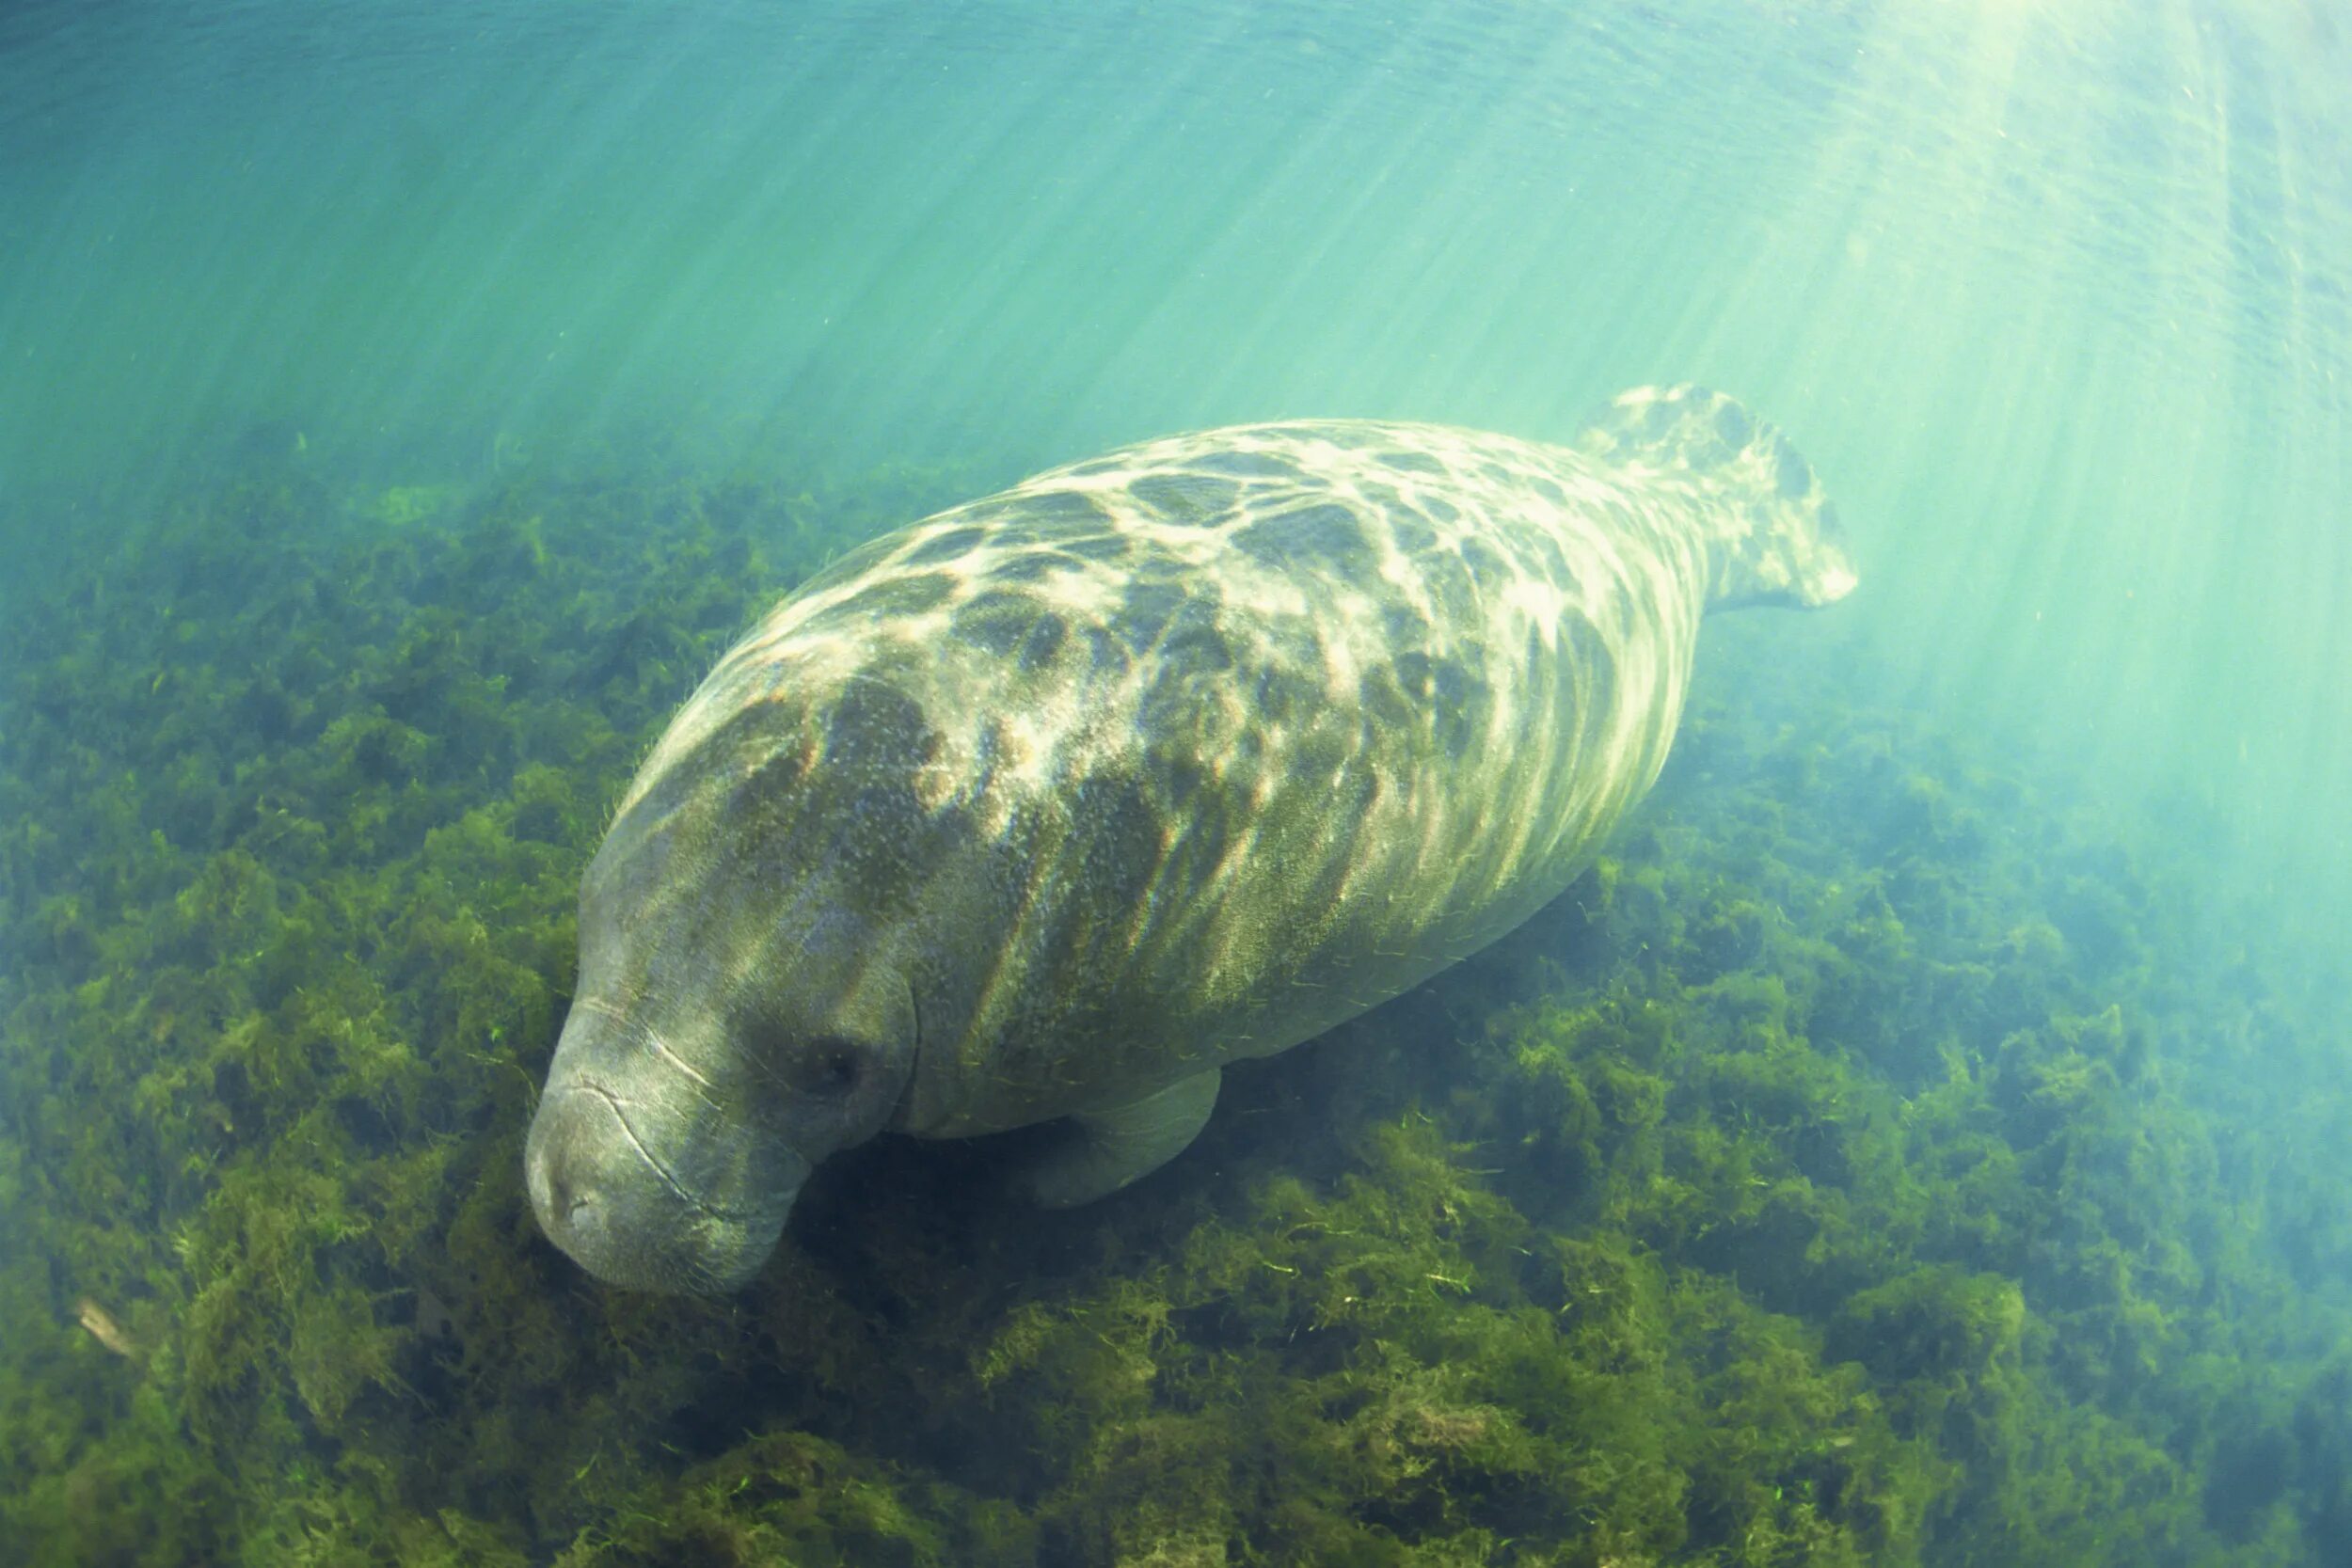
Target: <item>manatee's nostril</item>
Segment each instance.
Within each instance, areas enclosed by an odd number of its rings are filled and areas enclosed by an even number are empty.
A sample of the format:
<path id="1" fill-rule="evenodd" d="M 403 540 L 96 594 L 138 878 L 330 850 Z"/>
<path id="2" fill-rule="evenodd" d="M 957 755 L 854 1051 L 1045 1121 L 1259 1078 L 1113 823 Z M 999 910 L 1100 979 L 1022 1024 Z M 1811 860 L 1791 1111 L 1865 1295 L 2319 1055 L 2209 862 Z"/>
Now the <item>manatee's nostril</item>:
<path id="1" fill-rule="evenodd" d="M 526 1178 L 533 1206 L 551 1233 L 558 1227 L 570 1229 L 580 1211 L 594 1202 L 594 1188 L 577 1181 L 566 1162 L 544 1148 L 532 1150 Z"/>
<path id="2" fill-rule="evenodd" d="M 546 1199 L 542 1207 L 545 1213 L 557 1223 L 569 1227 L 573 1225 L 582 1210 L 590 1207 L 596 1201 L 594 1185 L 577 1180 L 573 1173 L 560 1166 L 546 1174 Z"/>

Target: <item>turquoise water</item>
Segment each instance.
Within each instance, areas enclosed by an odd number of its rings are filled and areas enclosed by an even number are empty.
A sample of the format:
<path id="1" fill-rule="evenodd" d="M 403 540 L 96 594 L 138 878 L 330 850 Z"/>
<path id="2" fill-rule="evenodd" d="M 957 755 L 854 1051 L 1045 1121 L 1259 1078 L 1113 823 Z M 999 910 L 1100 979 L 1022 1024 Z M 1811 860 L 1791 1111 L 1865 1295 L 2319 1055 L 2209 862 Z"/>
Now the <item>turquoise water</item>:
<path id="1" fill-rule="evenodd" d="M 610 429 L 658 429 L 726 463 L 789 442 L 833 455 L 977 459 L 1003 476 L 1148 433 L 1283 414 L 1422 417 L 1542 436 L 1624 385 L 1687 378 L 1729 388 L 1791 429 L 1836 485 L 1869 555 L 1872 593 L 1853 616 L 1892 682 L 2042 745 L 2102 784 L 2211 800 L 2267 876 L 2352 862 L 2336 780 L 2352 771 L 2343 704 L 2347 296 L 2352 225 L 2343 23 L 2327 7 L 2042 6 L 1285 7 L 533 7 L 39 8 L 17 11 L 8 55 L 0 470 L 12 499 L 102 481 L 142 501 L 183 462 L 258 421 L 285 421 L 327 453 L 395 476 L 413 453 L 453 463 L 502 440 L 541 453 Z"/>
<path id="2" fill-rule="evenodd" d="M 1875 5 L 1149 4 L 282 5 L 23 5 L 0 16 L 0 551 L 16 679 L 0 738 L 12 784 L 2 1209 L 24 1431 L 11 1474 L 186 1500 L 221 1540 L 292 1541 L 293 1524 L 204 1490 L 248 1440 L 351 1455 L 444 1396 L 400 1350 L 334 1378 L 295 1355 L 284 1418 L 207 1417 L 185 1325 L 257 1236 L 182 1246 L 232 1171 L 296 1132 L 246 1117 L 297 1072 L 186 1100 L 219 1073 L 76 1076 L 51 1057 L 72 993 L 93 1038 L 176 1040 L 145 984 L 161 969 L 224 974 L 245 956 L 129 942 L 132 911 L 196 909 L 201 858 L 251 826 L 209 800 L 324 730 L 383 791 L 384 837 L 278 863 L 277 911 L 349 865 L 448 852 L 476 799 L 530 804 L 529 763 L 580 770 L 529 918 L 554 922 L 635 746 L 762 597 L 853 539 L 1050 464 L 1168 431 L 1286 416 L 1399 417 L 1558 439 L 1620 388 L 1689 379 L 1729 390 L 1788 432 L 1838 499 L 1864 587 L 1835 612 L 1710 630 L 1692 754 L 1660 818 L 1725 843 L 1706 779 L 1783 780 L 1788 807 L 1888 832 L 1933 774 L 1969 822 L 1958 864 L 2045 871 L 2051 903 L 2009 897 L 2020 967 L 2047 927 L 2070 941 L 2069 1015 L 2144 1026 L 2167 1095 L 2265 1117 L 2302 1095 L 2312 1125 L 2238 1120 L 2177 1160 L 2144 1128 L 2116 1145 L 2117 1181 L 2181 1195 L 2310 1241 L 2268 1334 L 2284 1388 L 2342 1338 L 2343 1246 L 2323 1242 L 2352 1173 L 2324 1159 L 2326 1101 L 2288 1075 L 2337 1071 L 2352 1016 L 2340 938 L 2352 909 L 2352 17 L 2334 5 L 2063 0 Z M 278 626 L 333 647 L 343 615 L 352 650 L 538 636 L 564 616 L 650 648 L 627 697 L 564 689 L 612 733 L 566 756 L 539 731 L 478 765 L 401 763 L 459 733 L 449 675 L 404 706 L 316 649 L 271 665 L 279 694 L 233 710 L 268 745 L 207 752 L 211 686 L 171 673 L 221 633 L 221 670 Z M 338 1133 L 370 1151 L 511 1137 L 569 986 L 567 933 L 500 956 L 543 992 L 464 1050 L 504 1062 L 502 1109 L 461 1125 L 402 1102 Z M 48 1160 L 83 1111 L 141 1085 L 147 1121 L 214 1117 L 216 1164 L 109 1179 Z M 469 1498 L 455 1560 L 513 1549 L 536 1561 L 614 1524 L 545 1478 L 530 1521 Z M 730 1433 L 805 1429 L 907 1476 L 936 1457 L 824 1426 L 821 1375 L 780 1362 Z M 336 1284 L 344 1323 L 372 1291 L 389 1333 L 468 1311 L 414 1245 Z M 2290 1424 L 2246 1411 L 2173 1430 L 2174 1458 L 2212 1480 Z M 2110 974 L 2072 910 L 2110 882 L 2168 890 Z M 148 1250 L 88 1282 L 22 1215 L 77 1204 L 75 1223 L 142 1238 Z M 86 1291 L 171 1348 L 129 1385 L 72 1323 Z M 90 1452 L 192 1419 L 201 1463 L 90 1481 Z M 2307 1477 L 2299 1559 L 2338 1562 L 2352 1505 Z M 464 722 L 559 686 L 485 655 Z M 1042 1560 L 1142 1560 L 1148 1540 L 1053 1526 Z M 1039 1509 L 1077 1469 L 1011 1479 L 945 1466 L 946 1483 Z M 288 775 L 260 797 L 333 836 L 358 816 Z M 415 742 L 305 722 L 354 690 Z M 732 584 L 699 599 L 640 556 L 659 545 Z M 1144 1272 L 1176 1252 L 1165 1215 L 1108 1249 Z M 287 584 L 354 572 L 377 535 L 415 559 L 323 592 Z M 1776 770 L 1757 735 L 1773 727 L 1838 763 Z M 1915 737 L 1874 795 L 1861 735 Z M 648 1486 L 686 1473 L 650 1449 L 603 1462 Z M 1601 1561 L 1590 1540 L 1550 1558 L 1499 1545 L 1447 1560 Z M 212 1006 L 210 1029 L 293 1006 L 276 991 Z M 510 546 L 437 559 L 418 523 Z M 502 1188 L 512 1254 L 538 1255 L 516 1188 Z M 246 1337 L 332 1338 L 291 1307 Z M 119 819 L 66 814 L 135 775 Z M 1492 1542 L 1572 1529 L 1482 1513 Z M 378 983 L 396 1019 L 425 958 Z M 1407 1543 L 1439 1533 L 1411 1511 L 1376 1527 Z M 2115 1222 L 2119 1247 L 2193 1244 Z M 1995 937 L 1936 963 L 1999 967 Z M 2140 868 L 2104 882 L 2085 842 Z M 2244 1552 L 2275 1497 L 2233 1515 Z M 708 1464 L 722 1439 L 662 1432 Z M 1627 850 L 1677 863 L 1674 832 Z M 1609 1546 L 1625 1562 L 1697 1546 Z M 501 1143 L 478 1180 L 514 1180 Z"/>

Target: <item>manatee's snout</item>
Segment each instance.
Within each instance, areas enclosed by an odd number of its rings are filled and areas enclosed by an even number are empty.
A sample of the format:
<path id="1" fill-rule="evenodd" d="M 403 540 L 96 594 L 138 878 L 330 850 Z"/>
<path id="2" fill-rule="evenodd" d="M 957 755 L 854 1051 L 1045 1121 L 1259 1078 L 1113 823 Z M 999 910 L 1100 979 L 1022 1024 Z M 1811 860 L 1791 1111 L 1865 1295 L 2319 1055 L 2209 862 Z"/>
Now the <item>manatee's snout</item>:
<path id="1" fill-rule="evenodd" d="M 565 1253 L 602 1280 L 630 1289 L 716 1294 L 746 1284 L 774 1246 L 809 1164 L 786 1153 L 787 1168 L 756 1207 L 740 1212 L 719 1208 L 691 1193 L 651 1154 L 628 1121 L 623 1102 L 597 1085 L 578 1082 L 549 1090 L 534 1117 L 526 1150 L 526 1180 L 533 1209 L 546 1234 Z"/>

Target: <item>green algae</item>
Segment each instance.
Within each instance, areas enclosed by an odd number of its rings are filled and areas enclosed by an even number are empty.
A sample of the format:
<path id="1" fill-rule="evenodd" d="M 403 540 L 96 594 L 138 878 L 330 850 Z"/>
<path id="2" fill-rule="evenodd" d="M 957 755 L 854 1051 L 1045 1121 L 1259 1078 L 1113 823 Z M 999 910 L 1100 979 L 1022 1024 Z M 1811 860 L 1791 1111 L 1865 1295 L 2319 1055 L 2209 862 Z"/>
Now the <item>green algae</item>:
<path id="1" fill-rule="evenodd" d="M 992 1148 L 881 1142 L 830 1164 L 757 1285 L 720 1303 L 601 1290 L 541 1243 L 518 1185 L 522 1133 L 569 996 L 577 880 L 632 765 L 699 673 L 770 598 L 846 542 L 977 488 L 966 476 L 896 470 L 829 487 L 628 471 L 554 478 L 519 466 L 474 488 L 431 481 L 342 497 L 291 467 L 192 495 L 146 539 L 28 597 L 0 632 L 0 1549 L 40 1562 L 1409 1564 L 2319 1562 L 2352 1530 L 2352 1230 L 2325 1164 L 2344 1097 L 2277 961 L 2085 813 L 1968 758 L 1912 720 L 1790 692 L 1694 710 L 1665 788 L 1608 861 L 1524 931 L 1411 996 L 1279 1061 L 1237 1072 L 1199 1149 L 1127 1196 L 1073 1214 L 1030 1214 L 995 1190 Z M 119 1357 L 74 1323 L 81 1298 L 102 1303 L 140 1352 Z"/>

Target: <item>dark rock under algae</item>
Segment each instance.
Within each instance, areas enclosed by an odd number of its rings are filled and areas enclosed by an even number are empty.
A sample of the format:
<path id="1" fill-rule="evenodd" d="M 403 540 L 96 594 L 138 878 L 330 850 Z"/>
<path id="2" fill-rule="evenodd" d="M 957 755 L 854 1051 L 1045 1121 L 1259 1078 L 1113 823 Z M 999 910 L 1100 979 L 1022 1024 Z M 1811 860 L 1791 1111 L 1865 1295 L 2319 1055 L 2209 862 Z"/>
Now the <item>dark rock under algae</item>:
<path id="1" fill-rule="evenodd" d="M 972 490 L 950 475 L 893 470 L 824 490 L 628 473 L 342 498 L 283 464 L 195 494 L 136 545 L 19 588 L 0 659 L 0 1560 L 45 1563 L 1081 1564 L 2321 1563 L 2352 1561 L 2352 1227 L 2328 1164 L 2346 1116 L 2337 1048 L 2284 1000 L 2260 932 L 2199 905 L 2180 869 L 2137 863 L 2095 817 L 1976 763 L 1913 718 L 1842 705 L 1800 657 L 1717 633 L 1708 664 L 1780 671 L 1733 705 L 1704 688 L 1662 790 L 1610 860 L 1517 937 L 1310 1049 L 1234 1074 L 1200 1147 L 1118 1199 L 1070 1213 L 1030 1212 L 991 1185 L 1001 1148 L 884 1140 L 831 1164 L 758 1284 L 724 1302 L 601 1290 L 539 1240 L 519 1185 L 520 1141 L 571 986 L 576 881 L 634 760 L 726 640 L 824 550 Z M 116 1355 L 75 1323 L 78 1301 L 99 1303 L 139 1355 Z"/>

